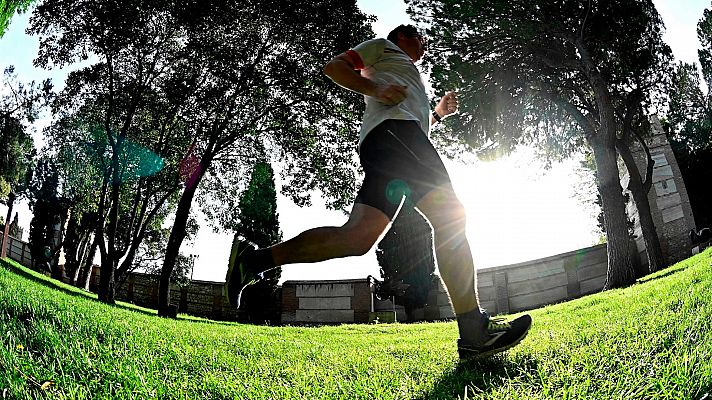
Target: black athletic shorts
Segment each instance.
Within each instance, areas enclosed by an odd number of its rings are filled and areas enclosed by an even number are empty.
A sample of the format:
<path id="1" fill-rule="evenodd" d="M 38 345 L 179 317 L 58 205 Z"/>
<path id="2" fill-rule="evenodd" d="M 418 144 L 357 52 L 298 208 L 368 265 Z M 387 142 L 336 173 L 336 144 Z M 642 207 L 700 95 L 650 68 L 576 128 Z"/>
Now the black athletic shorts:
<path id="1" fill-rule="evenodd" d="M 391 120 L 383 122 L 370 131 L 359 148 L 360 161 L 365 173 L 365 178 L 354 202 L 372 206 L 384 212 L 390 219 L 394 218 L 405 196 L 404 206 L 414 207 L 421 198 L 434 189 L 450 183 L 450 177 L 440 157 L 427 136 L 421 129 L 418 122 L 409 120 Z"/>

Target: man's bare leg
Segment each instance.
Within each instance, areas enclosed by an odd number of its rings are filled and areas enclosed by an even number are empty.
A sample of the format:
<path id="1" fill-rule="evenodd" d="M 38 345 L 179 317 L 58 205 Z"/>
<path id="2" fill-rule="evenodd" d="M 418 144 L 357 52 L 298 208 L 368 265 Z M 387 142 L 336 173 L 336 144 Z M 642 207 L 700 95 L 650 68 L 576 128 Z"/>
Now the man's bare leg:
<path id="1" fill-rule="evenodd" d="M 451 186 L 447 184 L 444 188 L 435 189 L 422 198 L 417 205 L 418 210 L 425 216 L 433 227 L 434 235 L 434 244 L 438 267 L 442 278 L 446 286 L 456 314 L 463 314 L 479 308 L 476 285 L 476 277 L 473 259 L 466 235 L 466 218 L 464 208 L 456 196 Z"/>
<path id="2" fill-rule="evenodd" d="M 418 202 L 417 208 L 428 220 L 433 228 L 435 252 L 439 271 L 449 294 L 457 319 L 461 339 L 474 343 L 484 342 L 487 336 L 485 318 L 479 307 L 479 300 L 477 295 L 476 276 L 472 254 L 466 235 L 466 219 L 464 207 L 458 199 L 453 190 L 452 186 L 448 184 L 429 193 Z"/>
<path id="3" fill-rule="evenodd" d="M 466 221 L 464 208 L 453 191 L 452 186 L 448 184 L 432 191 L 422 198 L 417 205 L 418 210 L 425 215 L 433 227 L 435 252 L 439 270 L 449 294 L 456 314 L 460 338 L 458 348 L 461 358 L 488 356 L 505 350 L 519 343 L 526 335 L 531 325 L 531 318 L 527 315 L 521 316 L 510 323 L 489 319 L 479 310 L 479 300 L 477 294 L 476 275 L 472 255 L 466 236 Z"/>
<path id="4" fill-rule="evenodd" d="M 233 240 L 224 290 L 230 304 L 239 307 L 244 288 L 258 281 L 262 273 L 278 266 L 296 263 L 312 263 L 340 257 L 362 255 L 369 251 L 384 233 L 391 221 L 385 213 L 373 207 L 356 203 L 346 224 L 340 227 L 321 227 L 308 230 L 291 239 L 267 248 L 257 249 L 250 243 L 237 236 Z"/>
<path id="5" fill-rule="evenodd" d="M 390 219 L 381 211 L 373 207 L 364 204 L 356 203 L 347 222 L 342 227 L 321 227 L 308 230 L 287 241 L 279 243 L 269 248 L 276 266 L 297 263 L 309 263 L 322 261 L 334 258 L 362 255 L 368 252 L 384 233 L 390 223 Z"/>

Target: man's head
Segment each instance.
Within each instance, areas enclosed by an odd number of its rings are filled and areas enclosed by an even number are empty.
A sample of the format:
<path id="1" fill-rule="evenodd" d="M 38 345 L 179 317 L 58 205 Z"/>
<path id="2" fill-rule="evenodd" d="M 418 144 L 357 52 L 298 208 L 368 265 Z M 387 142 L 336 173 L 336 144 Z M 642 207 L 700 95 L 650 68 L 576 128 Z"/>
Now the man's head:
<path id="1" fill-rule="evenodd" d="M 426 48 L 426 41 L 423 35 L 412 25 L 399 25 L 388 34 L 387 39 L 395 44 L 411 57 L 412 61 L 415 62 L 422 58 Z"/>

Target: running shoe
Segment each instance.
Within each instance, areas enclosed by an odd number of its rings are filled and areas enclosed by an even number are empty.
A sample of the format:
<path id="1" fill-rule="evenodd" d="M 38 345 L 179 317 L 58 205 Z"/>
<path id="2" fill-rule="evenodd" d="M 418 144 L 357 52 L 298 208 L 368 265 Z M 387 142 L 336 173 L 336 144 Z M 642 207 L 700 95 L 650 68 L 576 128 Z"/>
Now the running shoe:
<path id="1" fill-rule="evenodd" d="M 245 261 L 248 255 L 252 253 L 256 250 L 256 246 L 252 243 L 236 235 L 232 243 L 228 267 L 224 287 L 224 293 L 232 306 L 239 308 L 241 301 L 241 296 L 245 288 L 258 282 L 263 278 L 261 272 L 257 270 L 255 266 L 248 265 Z"/>
<path id="2" fill-rule="evenodd" d="M 458 339 L 458 351 L 461 359 L 467 359 L 487 357 L 506 350 L 518 344 L 526 336 L 531 325 L 532 320 L 529 315 L 524 315 L 509 322 L 504 321 L 502 318 L 491 318 L 485 313 L 488 337 L 483 344 L 474 344 Z"/>

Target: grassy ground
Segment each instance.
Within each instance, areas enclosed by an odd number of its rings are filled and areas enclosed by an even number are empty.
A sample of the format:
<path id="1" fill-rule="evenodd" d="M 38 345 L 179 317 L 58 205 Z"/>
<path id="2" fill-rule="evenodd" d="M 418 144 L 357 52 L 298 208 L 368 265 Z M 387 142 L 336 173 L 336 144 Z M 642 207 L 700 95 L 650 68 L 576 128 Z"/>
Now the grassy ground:
<path id="1" fill-rule="evenodd" d="M 251 326 L 186 318 L 171 320 L 158 318 L 150 311 L 123 304 L 108 306 L 93 300 L 94 296 L 55 282 L 5 260 L 0 267 L 0 398 L 125 398 L 364 399 L 690 399 L 712 398 L 712 248 L 701 254 L 649 277 L 625 290 L 614 290 L 533 311 L 534 324 L 528 338 L 510 352 L 483 362 L 458 363 L 455 345 L 457 334 L 455 323 L 348 325 L 315 328 Z"/>

